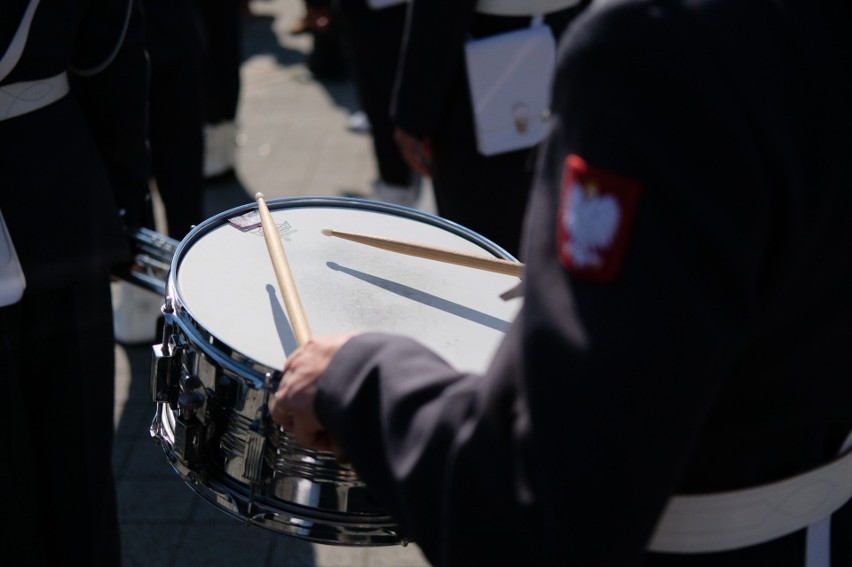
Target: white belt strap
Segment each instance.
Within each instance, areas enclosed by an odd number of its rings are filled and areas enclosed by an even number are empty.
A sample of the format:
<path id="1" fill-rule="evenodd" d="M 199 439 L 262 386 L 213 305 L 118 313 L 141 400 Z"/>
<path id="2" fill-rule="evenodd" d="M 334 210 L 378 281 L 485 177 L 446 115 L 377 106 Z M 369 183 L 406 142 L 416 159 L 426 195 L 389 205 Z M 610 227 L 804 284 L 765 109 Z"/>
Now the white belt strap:
<path id="1" fill-rule="evenodd" d="M 569 8 L 579 4 L 580 0 L 478 0 L 475 11 L 478 13 L 500 16 L 528 16 L 540 14 L 546 14 Z"/>
<path id="2" fill-rule="evenodd" d="M 705 553 L 730 550 L 766 542 L 808 527 L 828 517 L 852 498 L 852 451 L 846 451 L 843 456 L 824 466 L 791 478 L 754 488 L 716 494 L 672 497 L 658 525 L 648 549 L 652 551 L 676 553 Z M 851 435 L 847 445 L 852 441 Z"/>
<path id="3" fill-rule="evenodd" d="M 57 75 L 45 79 L 29 81 L 23 81 L 0 86 L 0 121 L 9 119 L 44 107 L 60 99 L 68 93 L 69 89 L 67 74 L 63 72 Z"/>

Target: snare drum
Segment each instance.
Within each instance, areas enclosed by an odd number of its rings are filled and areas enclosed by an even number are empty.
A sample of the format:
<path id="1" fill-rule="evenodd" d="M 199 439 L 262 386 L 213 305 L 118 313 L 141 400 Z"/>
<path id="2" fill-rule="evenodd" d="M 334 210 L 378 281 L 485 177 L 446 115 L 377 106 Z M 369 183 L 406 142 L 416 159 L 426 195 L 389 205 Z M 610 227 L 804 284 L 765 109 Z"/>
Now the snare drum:
<path id="1" fill-rule="evenodd" d="M 171 465 L 196 493 L 241 521 L 310 541 L 351 546 L 405 544 L 405 537 L 348 465 L 338 462 L 333 454 L 304 449 L 270 419 L 266 410 L 269 393 L 274 392 L 287 356 L 297 346 L 260 224 L 245 223 L 258 208 L 252 204 L 229 210 L 198 224 L 178 245 L 170 266 L 163 309 L 165 322 L 161 344 L 155 345 L 150 388 L 157 407 L 150 435 L 161 444 Z M 483 373 L 519 306 L 520 299 L 504 300 L 499 296 L 519 283 L 516 277 L 399 254 L 322 234 L 325 228 L 383 236 L 513 260 L 503 249 L 469 230 L 431 214 L 379 202 L 356 198 L 282 198 L 266 202 L 281 239 L 311 335 L 350 331 L 383 331 L 411 336 L 427 345 L 460 370 Z"/>

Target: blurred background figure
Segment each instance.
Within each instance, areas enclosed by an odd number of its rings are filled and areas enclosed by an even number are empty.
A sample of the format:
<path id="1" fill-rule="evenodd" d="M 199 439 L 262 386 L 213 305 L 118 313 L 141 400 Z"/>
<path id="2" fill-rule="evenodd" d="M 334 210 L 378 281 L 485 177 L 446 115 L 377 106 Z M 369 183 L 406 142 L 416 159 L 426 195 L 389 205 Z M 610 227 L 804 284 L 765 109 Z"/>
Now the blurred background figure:
<path id="1" fill-rule="evenodd" d="M 149 133 L 152 185 L 162 204 L 164 225 L 148 226 L 179 241 L 195 226 L 204 220 L 204 181 L 229 176 L 234 171 L 242 52 L 242 19 L 248 12 L 246 0 L 142 0 L 145 12 L 146 44 L 151 64 Z M 134 284 L 122 281 L 114 286 L 114 321 L 116 340 L 125 345 L 152 343 L 156 340 L 162 297 Z"/>
<path id="2" fill-rule="evenodd" d="M 349 128 L 371 135 L 378 171 L 378 177 L 374 185 L 374 196 L 379 200 L 410 207 L 415 207 L 420 196 L 420 177 L 414 173 L 403 157 L 394 139 L 394 126 L 390 117 L 390 107 L 407 13 L 407 0 L 334 0 L 335 13 L 339 14 L 341 32 L 349 55 L 353 81 L 356 87 L 363 114 L 354 113 L 350 118 Z"/>
<path id="3" fill-rule="evenodd" d="M 304 16 L 290 28 L 290 34 L 300 34 L 307 33 L 311 35 L 313 40 L 313 46 L 308 54 L 307 65 L 313 76 L 319 80 L 341 80 L 348 77 L 348 67 L 341 35 L 339 18 L 332 0 L 304 0 Z"/>
<path id="4" fill-rule="evenodd" d="M 519 253 L 522 222 L 532 178 L 532 171 L 536 146 L 490 155 L 484 155 L 478 150 L 465 57 L 465 44 L 468 40 L 495 36 L 507 32 L 529 28 L 533 21 L 532 8 L 522 1 L 512 5 L 508 16 L 503 2 L 497 10 L 489 10 L 487 1 L 427 0 L 411 0 L 392 107 L 397 140 L 406 159 L 414 171 L 431 178 L 438 214 L 470 229 L 493 241 L 515 256 Z M 557 42 L 569 22 L 588 4 L 590 0 L 567 0 L 547 3 L 553 9 L 543 18 Z"/>
<path id="5" fill-rule="evenodd" d="M 247 0 L 193 0 L 201 20 L 205 44 L 205 58 L 204 71 L 206 75 L 205 124 L 205 143 L 204 176 L 210 178 L 232 174 L 234 169 L 237 131 L 237 114 L 240 92 L 240 66 L 242 62 L 242 21 L 249 13 Z"/>
<path id="6" fill-rule="evenodd" d="M 49 565 L 59 557 L 85 566 L 116 567 L 122 565 L 122 548 L 113 465 L 115 386 L 115 347 L 112 322 L 111 283 L 115 271 L 131 262 L 127 230 L 151 224 L 146 141 L 147 67 L 142 16 L 133 0 L 38 1 L 4 0 L 0 28 L 0 206 L 26 278 L 26 288 L 20 301 L 0 308 L 0 386 L 4 394 L 2 430 L 10 432 L 0 470 L 0 484 L 5 488 L 4 511 L 10 516 L 0 536 L 3 565 Z"/>
<path id="7" fill-rule="evenodd" d="M 195 0 L 141 0 L 144 11 L 146 46 L 150 63 L 149 106 L 149 146 L 151 185 L 162 202 L 164 227 L 155 222 L 148 227 L 180 241 L 193 227 L 204 219 L 203 202 L 204 179 L 208 57 L 206 34 L 198 8 L 202 3 Z M 125 345 L 155 342 L 163 297 L 126 281 L 114 283 L 114 329 L 116 341 Z"/>
<path id="8" fill-rule="evenodd" d="M 146 43 L 151 67 L 149 97 L 149 135 L 152 181 L 163 202 L 166 224 L 164 233 L 180 241 L 193 226 L 203 220 L 203 200 L 206 109 L 208 97 L 206 33 L 196 6 L 203 4 L 194 0 L 142 0 L 145 11 L 146 29 Z"/>

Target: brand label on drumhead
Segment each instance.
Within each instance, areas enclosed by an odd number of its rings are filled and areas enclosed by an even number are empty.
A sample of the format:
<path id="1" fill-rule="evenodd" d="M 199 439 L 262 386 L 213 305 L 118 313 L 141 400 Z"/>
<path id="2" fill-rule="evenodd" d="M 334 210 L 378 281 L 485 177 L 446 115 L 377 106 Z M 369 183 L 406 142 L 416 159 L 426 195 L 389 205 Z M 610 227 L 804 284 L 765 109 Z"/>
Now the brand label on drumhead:
<path id="1" fill-rule="evenodd" d="M 227 222 L 233 226 L 244 232 L 251 230 L 258 227 L 262 224 L 259 211 L 253 210 L 245 214 L 229 218 Z"/>
<path id="2" fill-rule="evenodd" d="M 604 283 L 613 281 L 620 271 L 628 240 L 628 236 L 641 191 L 641 186 L 634 181 L 591 167 L 579 156 L 571 155 L 566 158 L 561 191 L 557 230 L 557 244 L 561 263 L 572 273 L 590 280 Z"/>

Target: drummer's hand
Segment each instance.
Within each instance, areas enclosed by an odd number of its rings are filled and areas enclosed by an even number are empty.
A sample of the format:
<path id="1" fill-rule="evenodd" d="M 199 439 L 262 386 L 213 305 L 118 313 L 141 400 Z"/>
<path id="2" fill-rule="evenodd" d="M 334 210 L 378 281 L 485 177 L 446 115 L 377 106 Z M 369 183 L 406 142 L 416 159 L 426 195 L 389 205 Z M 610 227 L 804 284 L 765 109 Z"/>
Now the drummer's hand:
<path id="1" fill-rule="evenodd" d="M 422 140 L 416 138 L 397 127 L 394 132 L 394 138 L 404 159 L 415 172 L 426 177 L 431 177 L 432 152 L 430 139 L 426 138 Z"/>
<path id="2" fill-rule="evenodd" d="M 346 333 L 313 337 L 292 353 L 285 363 L 283 376 L 279 383 L 277 391 L 270 398 L 268 405 L 270 415 L 274 421 L 290 432 L 298 444 L 311 449 L 323 451 L 338 451 L 333 439 L 318 420 L 314 408 L 317 390 L 316 383 L 327 367 L 330 361 L 344 343 L 356 334 Z"/>

